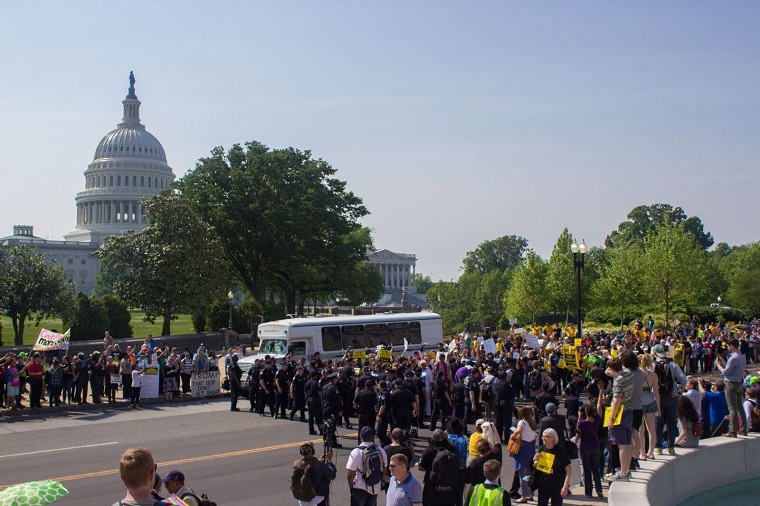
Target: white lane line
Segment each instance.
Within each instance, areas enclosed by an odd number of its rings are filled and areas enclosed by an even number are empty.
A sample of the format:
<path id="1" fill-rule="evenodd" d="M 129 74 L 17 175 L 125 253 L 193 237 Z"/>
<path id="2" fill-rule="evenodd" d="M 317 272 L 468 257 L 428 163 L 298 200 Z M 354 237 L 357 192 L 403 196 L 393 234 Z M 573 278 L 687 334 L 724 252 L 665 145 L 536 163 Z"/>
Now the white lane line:
<path id="1" fill-rule="evenodd" d="M 0 455 L 0 458 L 6 458 L 20 456 L 25 456 L 29 455 L 45 453 L 61 451 L 97 447 L 111 445 L 120 444 L 117 442 L 109 442 L 105 443 L 86 445 L 64 448 L 52 449 L 37 451 L 21 453 L 5 455 Z"/>

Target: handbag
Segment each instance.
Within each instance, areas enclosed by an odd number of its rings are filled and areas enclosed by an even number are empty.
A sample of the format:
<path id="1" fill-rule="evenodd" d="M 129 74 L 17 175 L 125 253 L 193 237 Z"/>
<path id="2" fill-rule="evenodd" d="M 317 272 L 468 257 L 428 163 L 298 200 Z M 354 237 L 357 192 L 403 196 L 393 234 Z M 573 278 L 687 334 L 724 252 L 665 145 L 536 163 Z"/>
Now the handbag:
<path id="1" fill-rule="evenodd" d="M 570 459 L 577 459 L 578 457 L 578 446 L 571 440 L 567 439 L 566 441 L 565 439 L 565 447 L 569 455 Z"/>
<path id="2" fill-rule="evenodd" d="M 517 455 L 520 453 L 522 442 L 522 440 L 520 436 L 515 437 L 513 434 L 509 439 L 507 446 L 507 449 L 510 455 Z"/>
<path id="3" fill-rule="evenodd" d="M 702 437 L 704 428 L 702 422 L 700 421 L 696 421 L 698 422 L 694 422 L 692 432 L 695 437 L 700 438 Z"/>
<path id="4" fill-rule="evenodd" d="M 547 474 L 537 470 L 535 467 L 532 467 L 531 476 L 530 474 L 529 483 L 530 489 L 535 492 L 538 489 L 545 483 L 545 479 Z"/>

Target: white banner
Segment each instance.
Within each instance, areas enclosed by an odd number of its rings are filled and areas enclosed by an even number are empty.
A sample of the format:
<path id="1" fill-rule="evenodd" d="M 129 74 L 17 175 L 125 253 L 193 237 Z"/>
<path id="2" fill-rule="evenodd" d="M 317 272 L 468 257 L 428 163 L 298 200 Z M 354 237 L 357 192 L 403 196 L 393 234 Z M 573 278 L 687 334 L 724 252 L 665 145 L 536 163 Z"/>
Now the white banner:
<path id="1" fill-rule="evenodd" d="M 220 371 L 208 371 L 210 372 L 196 373 L 192 374 L 191 381 L 192 397 L 199 397 L 218 396 L 220 393 Z"/>
<path id="2" fill-rule="evenodd" d="M 525 333 L 524 336 L 525 343 L 528 347 L 536 349 L 541 348 L 541 343 L 540 345 L 538 338 L 534 335 L 529 333 Z"/>
<path id="3" fill-rule="evenodd" d="M 63 350 L 68 350 L 70 337 L 70 328 L 65 334 L 61 334 L 50 331 L 43 328 L 40 332 L 33 348 L 34 351 Z"/>
<path id="4" fill-rule="evenodd" d="M 144 369 L 141 375 L 141 385 L 140 398 L 151 399 L 159 398 L 159 367 L 157 363 L 155 363 Z"/>

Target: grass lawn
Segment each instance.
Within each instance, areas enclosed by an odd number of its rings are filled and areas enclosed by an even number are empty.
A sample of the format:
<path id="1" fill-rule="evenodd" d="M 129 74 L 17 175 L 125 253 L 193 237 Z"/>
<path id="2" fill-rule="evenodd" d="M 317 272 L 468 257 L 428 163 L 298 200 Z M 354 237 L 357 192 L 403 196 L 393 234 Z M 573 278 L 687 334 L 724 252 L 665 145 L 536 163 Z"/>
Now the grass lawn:
<path id="1" fill-rule="evenodd" d="M 132 316 L 130 323 L 133 329 L 133 337 L 143 337 L 149 335 L 160 336 L 162 327 L 162 320 L 157 320 L 154 326 L 147 322 L 143 321 L 144 313 L 140 311 L 130 311 Z M 32 345 L 36 339 L 41 328 L 45 328 L 49 330 L 54 329 L 64 333 L 67 329 L 63 327 L 60 319 L 48 319 L 41 322 L 39 326 L 35 326 L 33 323 L 27 322 L 24 333 L 23 341 L 25 345 Z M 195 333 L 190 315 L 178 315 L 178 319 L 171 322 L 171 331 L 173 335 L 188 334 Z M 2 322 L 2 337 L 3 345 L 8 346 L 13 345 L 14 339 L 13 327 L 10 319 L 6 316 L 0 316 L 0 322 Z M 113 336 L 119 338 L 124 336 Z"/>

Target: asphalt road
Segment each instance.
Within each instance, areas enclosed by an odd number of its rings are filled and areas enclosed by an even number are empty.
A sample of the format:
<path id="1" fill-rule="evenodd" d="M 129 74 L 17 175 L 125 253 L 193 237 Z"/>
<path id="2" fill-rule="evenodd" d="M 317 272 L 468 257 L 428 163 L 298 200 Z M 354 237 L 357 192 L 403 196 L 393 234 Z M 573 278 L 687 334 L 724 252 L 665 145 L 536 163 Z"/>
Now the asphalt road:
<path id="1" fill-rule="evenodd" d="M 124 408 L 75 410 L 49 414 L 0 418 L 0 487 L 33 480 L 56 479 L 63 482 L 71 493 L 55 503 L 63 505 L 110 505 L 122 498 L 125 490 L 118 476 L 118 461 L 121 454 L 130 447 L 143 446 L 151 449 L 162 474 L 178 468 L 186 475 L 187 484 L 199 494 L 205 492 L 220 505 L 276 505 L 297 504 L 289 490 L 292 463 L 298 456 L 298 445 L 310 439 L 306 423 L 277 420 L 248 412 L 246 400 L 240 404 L 242 412 L 230 412 L 228 399 L 148 406 L 138 410 Z M 338 428 L 340 435 L 354 434 L 341 442 L 349 449 L 337 450 L 338 477 L 331 489 L 331 505 L 339 506 L 349 505 L 345 468 L 348 452 L 354 443 L 356 432 Z M 512 460 L 506 455 L 504 459 L 503 482 L 512 483 Z M 575 495 L 565 504 L 592 504 L 606 501 L 583 499 L 582 489 L 576 489 L 582 501 Z M 573 483 L 578 481 L 577 461 L 575 461 Z M 428 444 L 419 440 L 418 453 Z M 310 437 L 320 449 L 322 442 Z M 421 472 L 414 470 L 415 475 L 421 480 Z M 430 431 L 421 431 L 426 438 Z"/>

